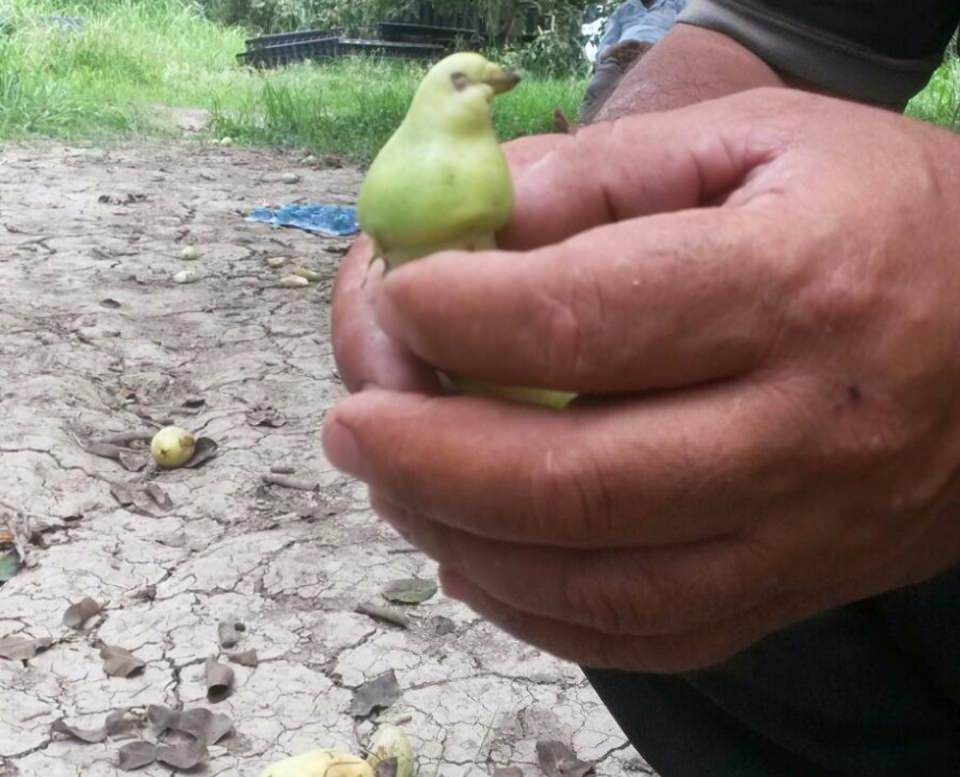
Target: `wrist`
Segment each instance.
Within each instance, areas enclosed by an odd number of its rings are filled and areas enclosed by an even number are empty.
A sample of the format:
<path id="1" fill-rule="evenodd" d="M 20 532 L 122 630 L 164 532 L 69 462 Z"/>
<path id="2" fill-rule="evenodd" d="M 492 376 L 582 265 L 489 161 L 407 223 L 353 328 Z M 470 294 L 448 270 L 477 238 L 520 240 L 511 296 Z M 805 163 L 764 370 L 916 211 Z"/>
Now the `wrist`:
<path id="1" fill-rule="evenodd" d="M 785 86 L 780 77 L 757 56 L 727 36 L 708 30 L 681 23 L 677 25 L 629 71 L 598 113 L 596 120 L 606 121 L 634 114 L 668 110 L 764 86 Z"/>

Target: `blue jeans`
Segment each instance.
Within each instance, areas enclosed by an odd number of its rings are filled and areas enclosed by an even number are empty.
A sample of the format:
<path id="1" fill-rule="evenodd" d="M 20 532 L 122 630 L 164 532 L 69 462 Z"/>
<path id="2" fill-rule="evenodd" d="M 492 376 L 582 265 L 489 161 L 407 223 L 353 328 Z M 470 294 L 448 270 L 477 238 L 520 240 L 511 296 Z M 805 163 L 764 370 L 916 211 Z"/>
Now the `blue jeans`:
<path id="1" fill-rule="evenodd" d="M 683 675 L 654 675 L 587 669 L 586 675 L 637 750 L 662 777 L 713 776 L 748 777 L 821 774 L 920 777 L 926 775 L 960 775 L 960 567 L 925 583 L 833 610 L 772 635 L 719 666 Z"/>

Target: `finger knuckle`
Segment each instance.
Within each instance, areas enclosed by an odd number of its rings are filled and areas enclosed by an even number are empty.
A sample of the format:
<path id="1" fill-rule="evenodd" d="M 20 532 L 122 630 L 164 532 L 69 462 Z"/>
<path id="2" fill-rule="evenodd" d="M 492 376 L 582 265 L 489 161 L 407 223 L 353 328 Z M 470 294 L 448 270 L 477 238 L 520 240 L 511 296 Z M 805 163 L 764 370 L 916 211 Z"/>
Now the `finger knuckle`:
<path id="1" fill-rule="evenodd" d="M 565 271 L 564 278 L 545 288 L 546 296 L 541 307 L 541 321 L 536 328 L 543 357 L 543 369 L 547 380 L 553 382 L 589 376 L 595 368 L 594 354 L 603 353 L 597 341 L 599 333 L 595 320 L 604 307 L 600 284 L 592 272 L 583 267 Z"/>
<path id="2" fill-rule="evenodd" d="M 531 475 L 531 490 L 532 520 L 539 531 L 546 532 L 558 542 L 569 545 L 596 544 L 615 532 L 611 493 L 607 487 L 607 475 L 586 448 L 551 447 L 545 451 L 541 464 Z"/>

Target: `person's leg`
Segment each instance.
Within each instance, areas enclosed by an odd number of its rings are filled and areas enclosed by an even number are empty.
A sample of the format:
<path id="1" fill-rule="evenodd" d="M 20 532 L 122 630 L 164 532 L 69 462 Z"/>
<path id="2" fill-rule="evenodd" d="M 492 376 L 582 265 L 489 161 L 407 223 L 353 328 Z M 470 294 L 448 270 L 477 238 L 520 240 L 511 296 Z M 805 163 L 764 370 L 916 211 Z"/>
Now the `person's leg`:
<path id="1" fill-rule="evenodd" d="M 652 44 L 638 41 L 623 41 L 610 47 L 602 53 L 595 67 L 591 80 L 587 86 L 580 110 L 579 120 L 581 124 L 591 122 L 604 103 L 612 94 L 625 73 L 651 48 Z"/>
<path id="2" fill-rule="evenodd" d="M 585 670 L 592 684 L 637 750 L 664 777 L 706 774 L 757 776 L 794 774 L 895 775 L 960 775 L 960 642 L 960 574 L 958 570 L 923 586 L 831 611 L 765 639 L 729 661 L 704 671 L 676 676 Z"/>
<path id="3" fill-rule="evenodd" d="M 709 774 L 724 777 L 784 777 L 795 774 L 814 777 L 817 773 L 808 762 L 786 753 L 737 721 L 680 677 L 661 675 L 629 673 L 613 670 L 584 669 L 589 681 L 636 750 L 662 777 L 702 777 Z"/>

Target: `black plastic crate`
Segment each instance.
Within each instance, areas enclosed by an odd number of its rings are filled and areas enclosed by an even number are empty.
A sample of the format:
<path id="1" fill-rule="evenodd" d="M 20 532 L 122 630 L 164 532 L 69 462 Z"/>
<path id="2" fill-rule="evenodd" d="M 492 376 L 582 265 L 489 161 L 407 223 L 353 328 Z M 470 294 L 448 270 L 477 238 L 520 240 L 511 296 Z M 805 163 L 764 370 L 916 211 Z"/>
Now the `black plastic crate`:
<path id="1" fill-rule="evenodd" d="M 347 39 L 336 37 L 329 37 L 313 40 L 305 40 L 261 46 L 237 55 L 237 60 L 241 64 L 259 67 L 268 67 L 288 64 L 310 60 L 321 61 L 348 55 L 357 55 L 373 57 L 425 60 L 436 59 L 446 53 L 447 48 L 438 44 L 394 42 L 381 40 Z"/>
<path id="2" fill-rule="evenodd" d="M 445 54 L 447 50 L 445 46 L 428 43 L 415 43 L 362 39 L 340 39 L 339 46 L 341 54 L 351 54 L 389 58 L 418 59 L 427 60 L 437 58 Z"/>
<path id="3" fill-rule="evenodd" d="M 249 51 L 276 45 L 339 37 L 340 33 L 336 31 L 326 30 L 300 30 L 292 32 L 268 34 L 245 40 L 245 48 Z"/>
<path id="4" fill-rule="evenodd" d="M 459 40 L 476 41 L 480 38 L 477 28 L 452 27 L 440 27 L 410 22 L 384 22 L 377 23 L 379 32 L 381 38 L 388 41 L 405 42 L 431 42 L 449 45 Z"/>
<path id="5" fill-rule="evenodd" d="M 236 56 L 239 64 L 264 67 L 287 64 L 309 60 L 319 60 L 336 58 L 341 55 L 339 37 L 327 37 L 313 40 L 300 40 L 291 42 L 260 46 Z"/>

